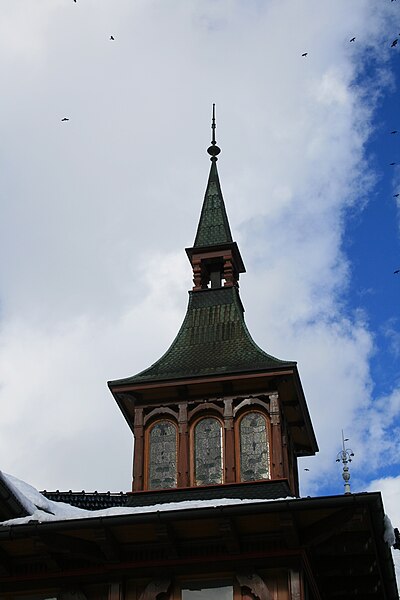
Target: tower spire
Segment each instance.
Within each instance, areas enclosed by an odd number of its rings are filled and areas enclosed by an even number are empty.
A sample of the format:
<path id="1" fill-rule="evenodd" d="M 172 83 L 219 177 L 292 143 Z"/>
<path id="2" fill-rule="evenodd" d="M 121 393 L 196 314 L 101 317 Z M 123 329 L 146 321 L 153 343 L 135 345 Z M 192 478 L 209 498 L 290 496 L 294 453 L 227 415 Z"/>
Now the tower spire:
<path id="1" fill-rule="evenodd" d="M 212 135 L 211 145 L 207 150 L 208 154 L 212 155 L 210 161 L 215 162 L 219 159 L 217 159 L 217 155 L 221 152 L 221 149 L 216 145 L 215 134 L 216 125 L 215 114 L 215 103 L 213 103 L 212 118 L 212 125 L 211 123 Z"/>

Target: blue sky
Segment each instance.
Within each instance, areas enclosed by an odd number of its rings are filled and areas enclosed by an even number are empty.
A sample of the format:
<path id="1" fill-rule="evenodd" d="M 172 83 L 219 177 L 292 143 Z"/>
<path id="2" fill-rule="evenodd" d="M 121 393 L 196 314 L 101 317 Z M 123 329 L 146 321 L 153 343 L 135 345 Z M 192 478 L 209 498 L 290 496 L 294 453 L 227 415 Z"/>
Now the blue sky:
<path id="1" fill-rule="evenodd" d="M 133 375 L 157 360 L 169 346 L 185 314 L 192 273 L 183 249 L 193 243 L 208 174 L 211 106 L 217 104 L 217 140 L 222 150 L 218 166 L 231 227 L 247 268 L 240 287 L 248 327 L 258 345 L 281 359 L 297 361 L 320 449 L 318 456 L 300 461 L 302 494 L 342 493 L 343 485 L 336 459 L 343 428 L 355 453 L 351 480 L 354 491 L 382 489 L 389 514 L 399 524 L 400 458 L 399 299 L 400 277 L 392 272 L 400 267 L 399 204 L 393 196 L 400 188 L 400 160 L 400 136 L 399 102 L 399 46 L 389 47 L 400 34 L 400 0 L 339 0 L 323 3 L 319 0 L 242 1 L 238 0 L 122 0 L 111 3 L 104 0 L 15 0 L 0 7 L 0 75 L 3 85 L 0 130 L 1 190 L 0 257 L 0 467 L 40 489 L 130 489 L 133 438 L 107 389 L 106 381 Z"/>
<path id="2" fill-rule="evenodd" d="M 371 371 L 376 394 L 388 394 L 399 383 L 399 313 L 398 308 L 400 285 L 398 274 L 393 273 L 399 268 L 400 258 L 399 227 L 397 200 L 393 195 L 399 192 L 395 182 L 399 182 L 398 167 L 389 166 L 391 162 L 400 162 L 400 133 L 391 135 L 392 131 L 397 130 L 400 121 L 399 108 L 399 56 L 395 48 L 390 57 L 390 66 L 393 79 L 393 88 L 387 89 L 379 100 L 374 118 L 374 130 L 366 148 L 366 155 L 375 173 L 376 181 L 367 203 L 361 212 L 354 214 L 350 211 L 346 218 L 346 225 L 344 247 L 352 266 L 352 274 L 350 288 L 347 299 L 350 306 L 354 309 L 360 306 L 364 309 L 375 337 L 376 353 L 371 364 Z"/>

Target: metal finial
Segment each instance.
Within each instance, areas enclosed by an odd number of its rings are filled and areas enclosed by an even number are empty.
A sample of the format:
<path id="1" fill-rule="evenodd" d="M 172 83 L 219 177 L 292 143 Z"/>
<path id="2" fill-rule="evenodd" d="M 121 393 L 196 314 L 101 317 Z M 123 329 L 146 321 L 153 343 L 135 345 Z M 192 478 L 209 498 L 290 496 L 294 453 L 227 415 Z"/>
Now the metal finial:
<path id="1" fill-rule="evenodd" d="M 215 134 L 216 125 L 215 118 L 215 104 L 213 104 L 212 121 L 211 127 L 212 131 L 212 136 L 211 145 L 207 150 L 207 151 L 211 156 L 211 161 L 216 161 L 217 159 L 217 155 L 221 152 L 220 148 L 216 145 Z"/>
<path id="2" fill-rule="evenodd" d="M 336 462 L 343 462 L 343 470 L 342 475 L 344 482 L 344 494 L 351 494 L 349 479 L 350 481 L 350 474 L 349 470 L 348 463 L 352 462 L 352 458 L 354 455 L 353 451 L 349 448 L 346 448 L 345 443 L 349 438 L 344 438 L 344 434 L 342 429 L 342 449 L 337 455 Z"/>

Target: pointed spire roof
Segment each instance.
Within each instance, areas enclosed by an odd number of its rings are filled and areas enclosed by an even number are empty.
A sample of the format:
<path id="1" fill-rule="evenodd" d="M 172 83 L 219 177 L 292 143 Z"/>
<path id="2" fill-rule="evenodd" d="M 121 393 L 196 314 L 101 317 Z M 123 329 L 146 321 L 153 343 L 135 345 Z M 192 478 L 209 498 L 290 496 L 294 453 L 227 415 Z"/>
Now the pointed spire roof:
<path id="1" fill-rule="evenodd" d="M 216 162 L 216 157 L 211 157 L 212 162 L 203 204 L 200 218 L 194 243 L 195 248 L 228 243 L 232 243 L 233 241 L 221 189 Z"/>
<path id="2" fill-rule="evenodd" d="M 193 247 L 185 249 L 193 265 L 197 256 L 200 266 L 205 262 L 203 269 L 207 271 L 207 265 L 218 259 L 228 263 L 227 271 L 222 267 L 220 285 L 208 286 L 203 274 L 198 275 L 200 285 L 196 285 L 196 274 L 194 278 L 195 287 L 189 294 L 189 304 L 184 321 L 174 341 L 164 355 L 147 369 L 131 377 L 109 382 L 110 387 L 121 385 L 144 382 L 188 378 L 202 376 L 219 375 L 295 368 L 296 363 L 292 361 L 284 361 L 266 353 L 254 342 L 245 324 L 243 307 L 239 295 L 237 282 L 239 273 L 245 272 L 245 268 L 237 244 L 233 241 L 221 190 L 216 163 L 220 150 L 215 141 L 215 107 L 213 104 L 212 138 L 211 145 L 207 150 L 211 157 L 211 167 L 201 214 Z"/>
<path id="3" fill-rule="evenodd" d="M 200 218 L 194 244 L 194 248 L 204 247 L 213 245 L 217 245 L 234 242 L 232 236 L 224 203 L 216 163 L 218 159 L 217 156 L 221 151 L 216 143 L 215 134 L 216 125 L 215 116 L 215 104 L 213 104 L 212 123 L 211 127 L 212 131 L 212 137 L 211 144 L 207 151 L 211 156 L 211 167 Z"/>

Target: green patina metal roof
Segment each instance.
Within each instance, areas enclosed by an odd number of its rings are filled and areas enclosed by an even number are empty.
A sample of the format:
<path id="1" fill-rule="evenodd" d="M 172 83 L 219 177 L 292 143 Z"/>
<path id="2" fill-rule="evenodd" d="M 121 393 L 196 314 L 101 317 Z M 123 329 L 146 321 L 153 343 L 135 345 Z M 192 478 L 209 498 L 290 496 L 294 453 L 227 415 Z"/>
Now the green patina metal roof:
<path id="1" fill-rule="evenodd" d="M 245 324 L 242 305 L 236 287 L 222 287 L 193 292 L 189 292 L 189 304 L 184 321 L 173 343 L 164 355 L 149 368 L 129 378 L 108 382 L 112 385 L 117 385 L 214 375 L 251 371 L 267 370 L 287 366 L 293 367 L 296 363 L 280 360 L 262 351 L 253 340 Z"/>
<path id="2" fill-rule="evenodd" d="M 215 159 L 212 163 L 200 218 L 194 243 L 194 247 L 202 247 L 222 244 L 233 241 L 221 190 L 217 168 Z"/>

